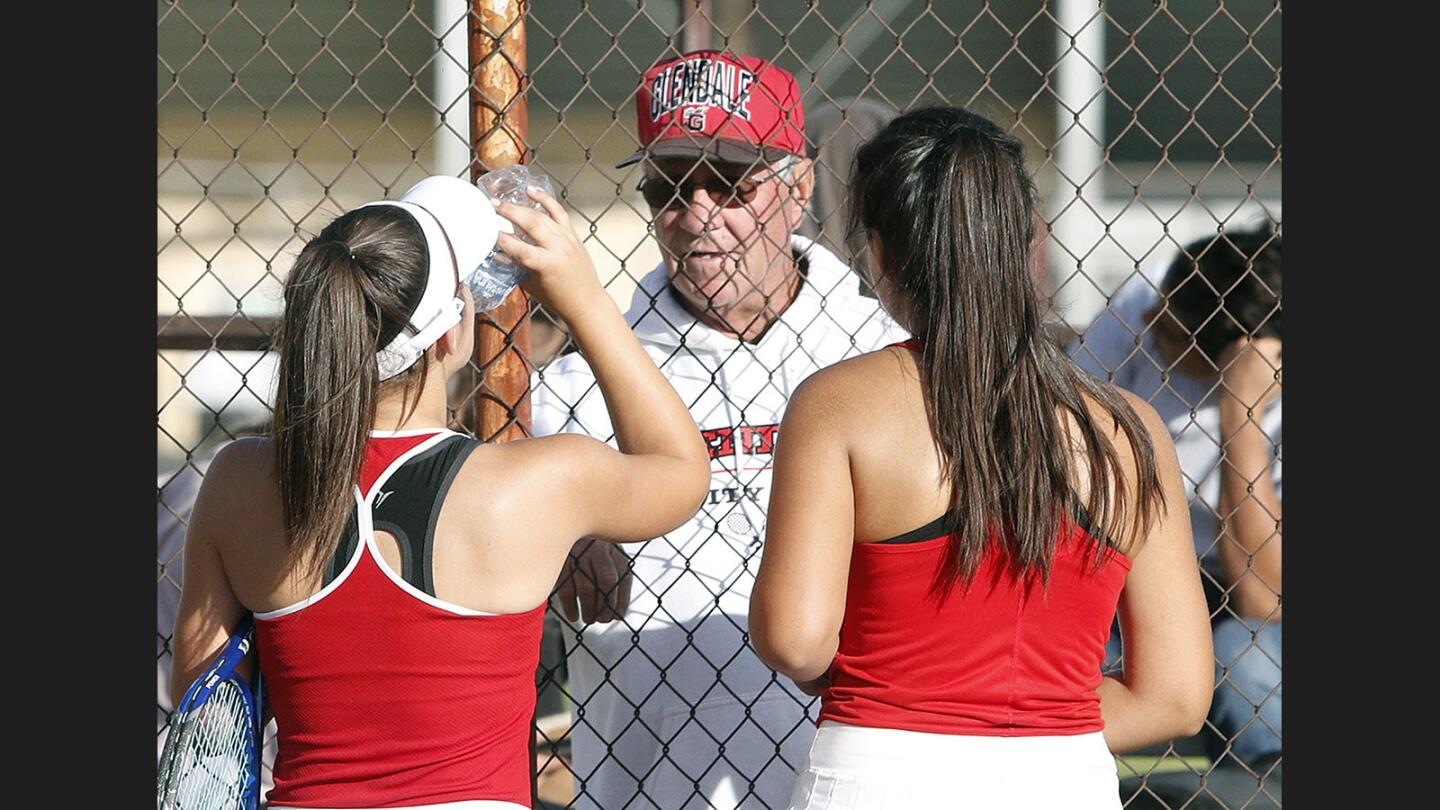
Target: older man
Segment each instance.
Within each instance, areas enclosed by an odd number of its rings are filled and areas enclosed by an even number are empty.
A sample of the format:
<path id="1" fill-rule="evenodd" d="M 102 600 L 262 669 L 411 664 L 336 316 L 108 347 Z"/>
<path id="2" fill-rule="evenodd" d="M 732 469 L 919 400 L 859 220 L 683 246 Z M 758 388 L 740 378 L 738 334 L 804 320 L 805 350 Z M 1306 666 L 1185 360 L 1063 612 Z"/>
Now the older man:
<path id="1" fill-rule="evenodd" d="M 747 643 L 748 600 L 763 544 L 772 455 L 786 401 L 797 385 L 818 368 L 906 337 L 872 300 L 860 295 L 858 280 L 834 254 L 796 234 L 814 184 L 798 84 L 789 73 L 758 58 L 704 50 L 661 61 L 647 72 L 637 98 L 639 150 L 618 165 L 644 162 L 643 192 L 664 261 L 640 281 L 627 317 L 643 345 L 686 400 L 710 447 L 713 479 L 709 496 L 691 523 L 628 554 L 618 546 L 581 540 L 556 598 L 570 623 L 566 635 L 571 695 L 574 701 L 573 763 L 580 806 L 607 808 L 784 808 L 814 732 L 808 697 L 759 661 Z M 536 376 L 534 406 L 535 433 L 576 432 L 607 439 L 613 434 L 606 407 L 580 354 L 560 357 Z"/>

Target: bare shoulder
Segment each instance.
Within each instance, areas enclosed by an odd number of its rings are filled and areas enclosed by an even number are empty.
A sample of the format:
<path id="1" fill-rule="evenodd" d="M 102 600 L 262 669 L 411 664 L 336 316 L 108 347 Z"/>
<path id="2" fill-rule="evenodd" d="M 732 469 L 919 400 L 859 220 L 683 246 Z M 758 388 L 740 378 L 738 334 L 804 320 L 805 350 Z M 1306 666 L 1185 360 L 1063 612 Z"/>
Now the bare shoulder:
<path id="1" fill-rule="evenodd" d="M 1130 391 L 1110 383 L 1100 382 L 1104 387 L 1114 394 L 1133 411 L 1145 433 L 1157 448 L 1171 443 L 1166 426 L 1152 405 L 1142 397 Z M 1088 392 L 1082 391 L 1081 395 L 1093 424 L 1114 443 L 1116 451 L 1127 457 L 1133 454 L 1119 421 L 1106 405 Z M 1065 415 L 1066 430 L 1072 432 L 1077 427 L 1073 416 Z"/>
<path id="2" fill-rule="evenodd" d="M 1141 441 L 1149 440 L 1148 454 L 1160 479 L 1162 489 L 1179 485 L 1180 477 L 1179 464 L 1173 440 L 1163 420 L 1153 406 L 1141 396 L 1120 387 L 1107 384 L 1108 389 L 1133 411 L 1141 432 L 1139 436 Z M 1127 433 L 1122 429 L 1116 414 L 1112 414 L 1100 401 L 1087 394 L 1085 399 L 1095 425 L 1109 440 L 1119 459 L 1128 486 L 1135 486 L 1135 477 L 1141 466 L 1140 458 L 1146 451 L 1132 444 Z M 1133 554 L 1135 549 L 1127 552 Z"/>
<path id="3" fill-rule="evenodd" d="M 1144 398 L 1126 389 L 1111 385 L 1111 388 L 1119 394 L 1134 411 L 1153 439 L 1157 432 L 1169 437 L 1165 424 L 1154 407 Z"/>
<path id="4" fill-rule="evenodd" d="M 274 463 L 274 441 L 266 436 L 243 436 L 228 443 L 218 451 L 212 463 L 212 467 L 227 465 L 243 470 L 255 465 L 265 465 L 272 470 Z"/>
<path id="5" fill-rule="evenodd" d="M 914 352 L 902 346 L 891 345 L 851 357 L 831 365 L 813 374 L 810 379 L 823 376 L 848 377 L 855 379 L 863 376 L 914 374 L 917 367 Z"/>
<path id="6" fill-rule="evenodd" d="M 867 419 L 876 411 L 894 407 L 896 400 L 912 388 L 918 393 L 918 371 L 912 353 L 904 348 L 891 346 L 848 358 L 811 374 L 793 392 L 787 413 L 805 414 L 809 418 L 825 418 L 841 422 L 854 418 Z"/>
<path id="7" fill-rule="evenodd" d="M 267 437 L 248 436 L 237 439 L 220 449 L 206 469 L 204 483 L 208 490 L 223 490 L 228 497 L 242 499 L 254 495 L 266 485 L 274 488 L 276 481 L 276 461 L 273 441 Z"/>
<path id="8" fill-rule="evenodd" d="M 479 446 L 472 452 L 456 476 L 447 503 L 460 512 L 462 521 L 483 544 L 504 543 L 528 537 L 523 549 L 508 546 L 514 554 L 540 553 L 563 535 L 567 544 L 583 533 L 584 504 L 590 503 L 597 487 L 616 481 L 622 456 L 615 449 L 592 437 L 574 434 L 559 434 Z"/>
<path id="9" fill-rule="evenodd" d="M 1174 456 L 1173 442 L 1166 424 L 1152 405 L 1142 397 L 1125 389 L 1111 386 L 1131 408 L 1148 435 L 1158 461 L 1162 462 Z"/>
<path id="10" fill-rule="evenodd" d="M 481 445 L 472 456 L 480 458 L 482 464 L 494 463 L 517 468 L 527 467 L 544 468 L 569 457 L 613 450 L 608 444 L 587 435 L 572 433 L 560 433 L 547 436 L 529 438 L 498 444 Z"/>
<path id="11" fill-rule="evenodd" d="M 206 470 L 195 508 L 201 525 L 214 528 L 217 540 L 238 535 L 230 529 L 242 526 L 254 529 L 281 510 L 281 495 L 277 476 L 273 441 L 265 437 L 244 437 L 228 444 L 217 453 Z M 192 534 L 197 532 L 197 521 L 192 520 L 190 530 Z"/>
<path id="12" fill-rule="evenodd" d="M 552 487 L 557 491 L 580 482 L 597 459 L 614 454 L 615 450 L 598 439 L 579 434 L 561 433 L 547 436 L 479 446 L 474 450 L 457 476 L 456 484 L 483 486 L 490 501 L 504 501 L 509 490 L 521 491 L 538 486 Z"/>

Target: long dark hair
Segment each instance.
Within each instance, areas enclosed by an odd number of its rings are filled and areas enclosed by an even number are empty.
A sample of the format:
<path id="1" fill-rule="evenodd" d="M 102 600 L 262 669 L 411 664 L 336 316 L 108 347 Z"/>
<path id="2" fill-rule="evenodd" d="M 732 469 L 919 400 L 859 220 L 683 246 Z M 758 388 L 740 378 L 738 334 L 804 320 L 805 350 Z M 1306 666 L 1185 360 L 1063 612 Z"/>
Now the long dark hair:
<path id="1" fill-rule="evenodd" d="M 421 225 L 407 212 L 396 206 L 368 206 L 341 215 L 301 250 L 284 287 L 285 306 L 274 346 L 279 355 L 278 384 L 272 429 L 290 565 L 304 565 L 312 575 L 321 569 L 337 547 L 354 504 L 353 492 L 381 391 L 402 385 L 413 412 L 426 374 L 426 357 L 397 377 L 380 383 L 376 354 L 404 329 L 424 293 L 429 257 Z"/>
<path id="2" fill-rule="evenodd" d="M 1215 364 L 1228 345 L 1243 336 L 1280 338 L 1282 331 L 1281 291 L 1281 238 L 1267 221 L 1254 229 L 1229 231 L 1188 244 L 1170 265 L 1162 283 L 1162 290 L 1172 314 L 1192 336 L 1198 348 Z"/>
<path id="3" fill-rule="evenodd" d="M 988 119 L 966 108 L 922 108 L 897 118 L 857 151 L 851 185 L 852 228 L 878 238 L 884 280 L 899 292 L 911 332 L 922 342 L 919 365 L 929 424 L 952 488 L 945 526 L 954 539 L 948 579 L 970 581 L 992 540 L 1001 543 L 1014 573 L 1048 580 L 1056 542 L 1067 521 L 1078 519 L 1097 537 L 1123 549 L 1146 534 L 1156 511 L 1163 508 L 1151 441 L 1135 413 L 1117 392 L 1080 370 L 1044 330 L 1044 311 L 1029 270 L 1036 191 L 1024 165 L 1022 144 Z M 1110 414 L 1137 456 L 1138 482 L 1129 489 L 1107 427 L 1091 417 L 1087 396 Z M 1088 498 L 1080 500 L 1072 481 L 1088 477 Z M 1062 410 L 1078 423 L 1078 437 L 1065 430 Z M 1086 464 L 1078 471 L 1071 456 L 1082 449 Z M 1095 564 L 1101 564 L 1107 545 L 1097 542 Z"/>

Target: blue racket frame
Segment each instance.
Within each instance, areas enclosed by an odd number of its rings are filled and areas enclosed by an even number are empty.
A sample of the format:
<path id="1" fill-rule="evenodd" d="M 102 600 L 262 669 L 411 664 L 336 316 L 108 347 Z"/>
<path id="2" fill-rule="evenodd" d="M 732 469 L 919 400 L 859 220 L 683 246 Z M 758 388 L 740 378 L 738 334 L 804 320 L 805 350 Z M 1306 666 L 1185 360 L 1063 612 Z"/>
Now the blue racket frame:
<path id="1" fill-rule="evenodd" d="M 176 717 L 204 706 L 221 682 L 234 679 L 240 686 L 250 724 L 250 735 L 246 745 L 252 765 L 242 796 L 245 808 L 258 808 L 259 797 L 260 755 L 262 729 L 261 720 L 262 691 L 260 672 L 257 661 L 255 682 L 253 690 L 250 683 L 235 671 L 254 645 L 254 617 L 248 614 L 236 628 L 230 639 L 210 668 L 189 686 L 176 710 Z"/>

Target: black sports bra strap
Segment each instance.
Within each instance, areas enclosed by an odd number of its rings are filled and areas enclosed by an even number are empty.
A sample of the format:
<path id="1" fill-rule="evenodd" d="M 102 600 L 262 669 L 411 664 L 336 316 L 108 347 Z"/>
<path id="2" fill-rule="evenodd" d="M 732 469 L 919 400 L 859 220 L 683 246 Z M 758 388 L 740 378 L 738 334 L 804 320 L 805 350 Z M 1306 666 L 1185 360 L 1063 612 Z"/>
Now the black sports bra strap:
<path id="1" fill-rule="evenodd" d="M 943 515 L 923 526 L 900 535 L 876 542 L 883 544 L 905 544 L 921 542 L 942 536 L 947 515 Z M 1084 505 L 1078 499 L 1072 498 L 1071 503 L 1072 520 L 1093 537 L 1100 539 L 1107 545 L 1115 545 L 1107 538 L 1103 538 Z"/>
<path id="2" fill-rule="evenodd" d="M 359 533 L 356 512 L 352 510 L 338 546 L 327 567 L 322 586 L 327 586 L 343 572 L 355 552 L 359 542 Z"/>
<path id="3" fill-rule="evenodd" d="M 407 461 L 386 480 L 374 497 L 372 509 L 374 530 L 392 534 L 399 544 L 402 561 L 401 578 L 423 593 L 435 596 L 433 569 L 434 534 L 446 495 L 465 460 L 479 443 L 469 437 L 457 435 L 450 437 Z"/>
<path id="4" fill-rule="evenodd" d="M 432 565 L 435 529 L 445 497 L 463 463 L 479 442 L 464 435 L 455 435 L 442 440 L 432 447 L 407 460 L 382 483 L 371 501 L 373 530 L 391 534 L 397 539 L 401 560 L 401 577 L 415 588 L 431 596 L 435 595 Z M 328 585 L 338 577 L 351 562 L 361 541 L 356 513 L 353 509 L 340 542 L 326 569 L 324 584 Z"/>
<path id="5" fill-rule="evenodd" d="M 881 544 L 905 544 L 922 542 L 938 538 L 944 534 L 945 522 L 948 515 L 941 515 L 923 526 L 884 540 L 876 541 Z"/>

